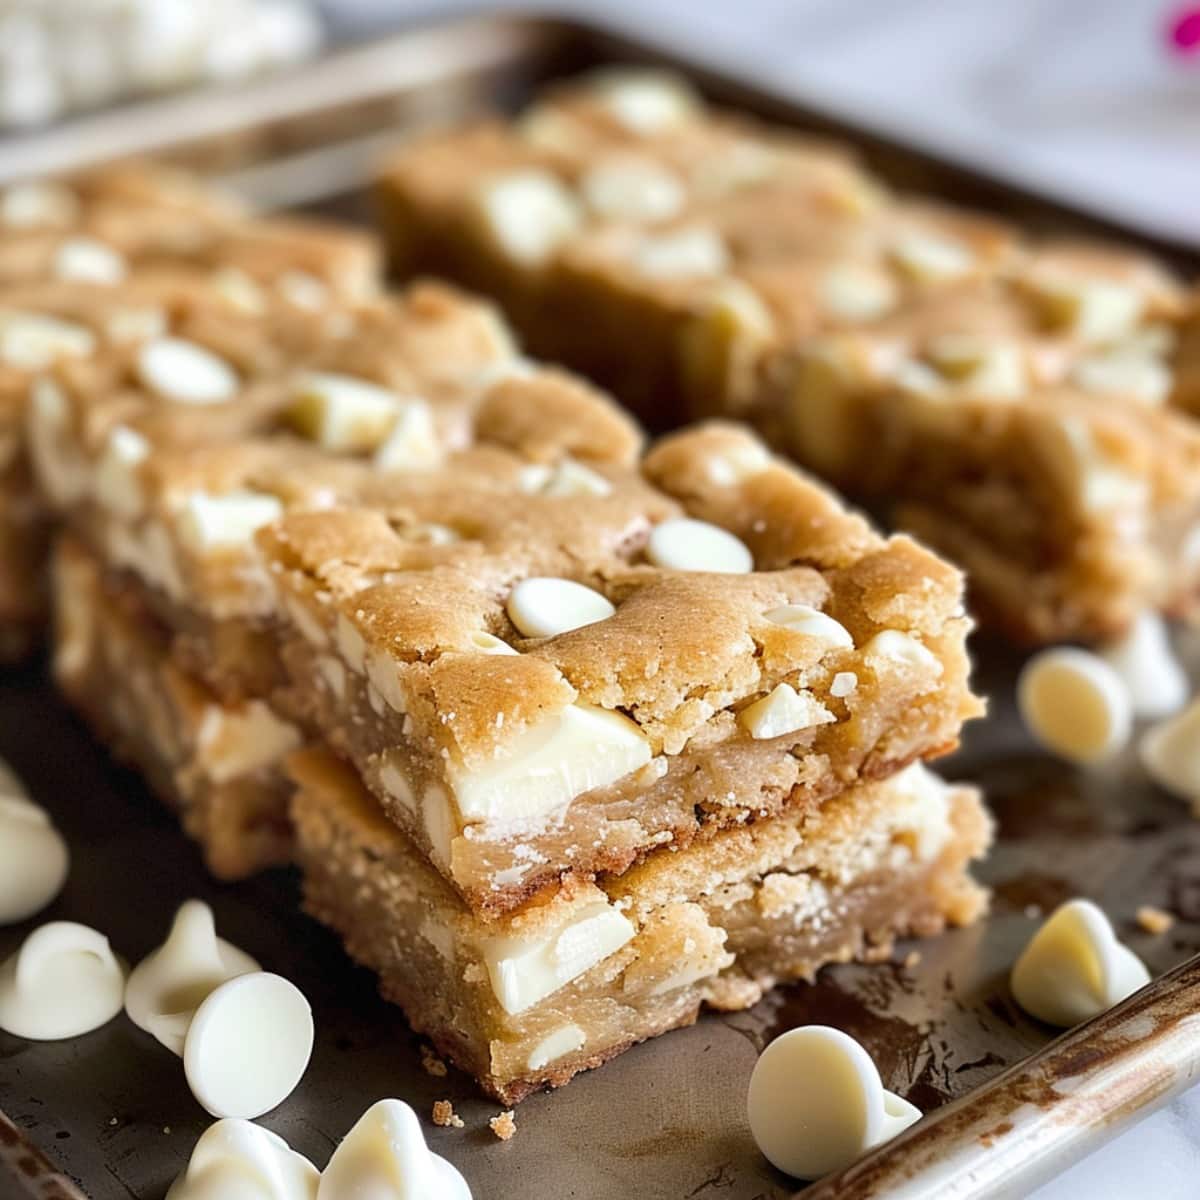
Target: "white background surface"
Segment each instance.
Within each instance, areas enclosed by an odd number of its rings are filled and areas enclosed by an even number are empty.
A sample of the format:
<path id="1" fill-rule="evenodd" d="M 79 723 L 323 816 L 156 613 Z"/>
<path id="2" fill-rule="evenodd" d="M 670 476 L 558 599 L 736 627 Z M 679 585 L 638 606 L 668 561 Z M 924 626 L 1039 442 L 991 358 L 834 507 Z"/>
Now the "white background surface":
<path id="1" fill-rule="evenodd" d="M 1172 58 L 1165 48 L 1164 25 L 1179 5 L 1159 0 L 786 0 L 564 0 L 552 8 L 643 31 L 671 46 L 787 95 L 811 101 L 967 160 L 990 166 L 1159 232 L 1200 243 L 1200 56 L 1188 64 Z M 1200 1196 L 1200 1093 L 1199 1088 L 1169 1108 L 1147 1119 L 1038 1192 L 1036 1200 L 1130 1200 L 1141 1195 L 1161 1200 Z M 422 15 L 482 8 L 465 0 L 415 5 L 398 0 L 327 0 L 325 6 L 343 31 L 362 31 Z"/>

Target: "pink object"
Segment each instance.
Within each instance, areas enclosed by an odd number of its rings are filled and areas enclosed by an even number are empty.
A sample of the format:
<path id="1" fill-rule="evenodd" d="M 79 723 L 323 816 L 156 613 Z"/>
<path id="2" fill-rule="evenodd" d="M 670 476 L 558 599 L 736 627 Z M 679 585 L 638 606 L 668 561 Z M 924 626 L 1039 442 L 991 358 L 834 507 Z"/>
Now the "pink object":
<path id="1" fill-rule="evenodd" d="M 1190 5 L 1176 12 L 1171 18 L 1168 27 L 1168 35 L 1171 47 L 1176 54 L 1189 57 L 1200 54 L 1200 5 Z"/>

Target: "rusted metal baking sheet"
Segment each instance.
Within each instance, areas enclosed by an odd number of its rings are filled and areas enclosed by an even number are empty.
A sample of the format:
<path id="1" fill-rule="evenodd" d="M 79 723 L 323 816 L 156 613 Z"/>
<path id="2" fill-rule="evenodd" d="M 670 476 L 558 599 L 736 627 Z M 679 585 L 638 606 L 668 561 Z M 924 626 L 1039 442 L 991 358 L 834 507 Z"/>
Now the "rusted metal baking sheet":
<path id="1" fill-rule="evenodd" d="M 312 1002 L 319 1034 L 312 1066 L 294 1097 L 263 1121 L 319 1164 L 370 1101 L 395 1094 L 427 1113 L 435 1099 L 450 1098 L 466 1129 L 430 1131 L 431 1144 L 460 1168 L 480 1199 L 784 1200 L 797 1190 L 756 1152 L 746 1125 L 744 1091 L 757 1053 L 774 1035 L 804 1022 L 834 1023 L 864 1042 L 886 1083 L 932 1116 L 840 1178 L 811 1188 L 812 1197 L 926 1196 L 935 1182 L 956 1197 L 1025 1196 L 1038 1181 L 1188 1083 L 1198 1069 L 1200 966 L 1188 965 L 1109 1015 L 1058 1040 L 1016 1008 L 1006 988 L 1007 971 L 1042 914 L 1065 898 L 1088 894 L 1106 909 L 1127 941 L 1159 975 L 1200 951 L 1200 827 L 1181 806 L 1148 786 L 1130 757 L 1096 774 L 1078 772 L 1035 751 L 1012 711 L 1017 654 L 992 642 L 978 647 L 980 687 L 991 696 L 992 716 L 970 728 L 963 750 L 939 769 L 984 785 L 999 823 L 999 842 L 981 874 L 995 890 L 990 920 L 922 945 L 916 966 L 892 964 L 828 969 L 814 985 L 781 989 L 747 1013 L 716 1017 L 648 1043 L 554 1094 L 533 1097 L 519 1108 L 514 1140 L 499 1143 L 486 1127 L 495 1111 L 462 1076 L 431 1077 L 398 1010 L 377 999 L 371 975 L 350 965 L 332 936 L 299 913 L 295 875 L 284 870 L 235 886 L 217 886 L 204 874 L 195 851 L 137 778 L 111 765 L 35 668 L 0 678 L 0 747 L 70 840 L 75 862 L 64 894 L 42 918 L 78 919 L 100 927 L 132 962 L 160 942 L 176 905 L 193 895 L 212 903 L 222 933 L 298 984 Z M 488 17 L 425 30 L 342 52 L 299 73 L 215 95 L 184 96 L 88 118 L 47 134 L 0 144 L 0 179 L 80 165 L 89 154 L 152 151 L 213 168 L 266 206 L 315 205 L 351 214 L 362 209 L 362 184 L 380 148 L 417 128 L 496 104 L 514 106 L 550 79 L 607 61 L 664 60 L 691 74 L 714 98 L 853 139 L 888 178 L 1044 224 L 1097 228 L 1095 223 L 672 60 L 671 55 L 569 24 Z M 0 1120 L 0 1195 L 71 1196 L 29 1146 L 96 1200 L 158 1200 L 209 1120 L 187 1092 L 179 1061 L 121 1018 L 91 1035 L 61 1043 L 33 1044 L 0 1033 L 0 1104 L 22 1141 Z M 1164 906 L 1179 918 L 1169 933 L 1152 938 L 1131 921 L 1141 904 Z M 0 956 L 13 950 L 26 928 L 0 930 Z M 1184 653 L 1200 667 L 1200 641 Z"/>

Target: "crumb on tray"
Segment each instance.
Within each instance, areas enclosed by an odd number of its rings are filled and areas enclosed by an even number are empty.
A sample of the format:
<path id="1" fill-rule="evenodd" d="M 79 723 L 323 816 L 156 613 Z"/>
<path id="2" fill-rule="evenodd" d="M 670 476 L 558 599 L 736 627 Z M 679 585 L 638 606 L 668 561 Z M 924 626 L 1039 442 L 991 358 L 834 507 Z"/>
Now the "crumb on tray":
<path id="1" fill-rule="evenodd" d="M 440 1127 L 464 1128 L 464 1122 L 455 1112 L 450 1100 L 438 1100 L 433 1103 L 432 1118 L 434 1124 Z"/>
<path id="2" fill-rule="evenodd" d="M 447 1066 L 434 1052 L 429 1046 L 421 1045 L 421 1060 L 423 1069 L 431 1076 L 442 1078 L 447 1075 Z"/>
<path id="3" fill-rule="evenodd" d="M 1153 935 L 1161 935 L 1170 929 L 1175 923 L 1175 917 L 1170 913 L 1162 909 L 1148 905 L 1144 905 L 1138 908 L 1136 915 L 1136 922 L 1142 930 Z"/>
<path id="4" fill-rule="evenodd" d="M 496 1137 L 503 1141 L 509 1140 L 514 1136 L 515 1130 L 514 1111 L 508 1110 L 489 1120 L 489 1126 Z"/>

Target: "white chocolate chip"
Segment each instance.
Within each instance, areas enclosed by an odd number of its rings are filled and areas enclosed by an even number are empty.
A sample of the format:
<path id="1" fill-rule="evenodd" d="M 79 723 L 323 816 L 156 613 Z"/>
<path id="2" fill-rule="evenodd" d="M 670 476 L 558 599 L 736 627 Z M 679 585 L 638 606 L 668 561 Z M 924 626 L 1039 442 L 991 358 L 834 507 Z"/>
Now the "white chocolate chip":
<path id="1" fill-rule="evenodd" d="M 656 235 L 646 235 L 638 242 L 634 252 L 633 266 L 643 276 L 654 279 L 684 279 L 720 275 L 728 269 L 730 263 L 728 250 L 719 233 L 709 227 L 692 227 Z"/>
<path id="2" fill-rule="evenodd" d="M 385 471 L 411 470 L 416 471 L 436 468 L 443 460 L 443 449 L 439 442 L 429 404 L 420 399 L 406 398 L 398 402 L 398 410 L 390 433 L 376 453 L 374 461 L 376 468 Z"/>
<path id="3" fill-rule="evenodd" d="M 59 894 L 67 876 L 69 861 L 68 846 L 44 809 L 20 794 L 0 794 L 0 925 L 21 922 L 43 909 Z M 0 787 L 7 793 L 10 788 L 1 780 Z"/>
<path id="4" fill-rule="evenodd" d="M 59 228 L 73 224 L 78 216 L 80 206 L 76 195 L 67 187 L 51 182 L 30 182 L 10 186 L 0 194 L 0 224 L 12 229 Z"/>
<path id="5" fill-rule="evenodd" d="M 314 1027 L 310 1007 L 303 994 L 290 981 L 271 973 L 258 971 L 237 976 L 218 986 L 199 1004 L 187 1030 L 183 1054 L 185 1074 L 189 1087 L 200 1104 L 213 1116 L 253 1119 L 273 1109 L 289 1096 L 306 1070 L 313 1046 Z"/>
<path id="6" fill-rule="evenodd" d="M 849 632 L 842 624 L 818 609 L 802 604 L 791 604 L 772 609 L 764 614 L 765 620 L 800 634 L 820 640 L 835 648 L 844 649 L 853 648 L 853 639 Z"/>
<path id="7" fill-rule="evenodd" d="M 549 471 L 544 481 L 536 490 L 544 495 L 554 497 L 573 497 L 586 496 L 603 497 L 611 494 L 612 486 L 604 476 L 571 458 L 565 458 Z"/>
<path id="8" fill-rule="evenodd" d="M 140 348 L 137 358 L 137 368 L 140 379 L 147 388 L 168 401 L 196 405 L 207 405 L 227 402 L 237 394 L 239 383 L 237 373 L 223 359 L 196 343 L 172 337 L 160 337 L 147 342 Z"/>
<path id="9" fill-rule="evenodd" d="M 601 593 L 576 582 L 560 578 L 534 577 L 520 582 L 511 590 L 506 602 L 506 610 L 515 627 L 524 637 L 552 637 L 609 618 L 615 614 L 616 608 Z"/>
<path id="10" fill-rule="evenodd" d="M 962 334 L 946 334 L 932 339 L 925 354 L 944 379 L 951 381 L 962 391 L 995 398 L 1009 398 L 1024 395 L 1030 386 L 1024 358 L 1019 346 L 1008 342 Z"/>
<path id="11" fill-rule="evenodd" d="M 652 756 L 649 742 L 635 723 L 621 714 L 577 702 L 527 728 L 499 751 L 486 766 L 469 769 L 451 757 L 446 770 L 461 814 L 466 821 L 500 827 L 553 813 L 569 804 L 576 796 L 608 785 L 647 764 Z"/>
<path id="12" fill-rule="evenodd" d="M 931 235 L 913 233 L 900 238 L 891 251 L 898 266 L 914 280 L 924 283 L 940 283 L 960 278 L 970 273 L 975 265 L 974 257 L 968 249 L 960 243 Z"/>
<path id="13" fill-rule="evenodd" d="M 628 158 L 600 162 L 584 172 L 578 185 L 585 202 L 594 213 L 602 218 L 652 222 L 666 220 L 678 214 L 684 206 L 686 196 L 682 183 L 669 169 L 651 160 Z"/>
<path id="14" fill-rule="evenodd" d="M 246 490 L 219 495 L 195 491 L 189 495 L 177 519 L 177 528 L 181 542 L 194 553 L 202 555 L 245 548 L 257 531 L 283 516 L 283 505 L 276 496 Z"/>
<path id="15" fill-rule="evenodd" d="M 1061 905 L 1039 929 L 1016 961 L 1010 978 L 1013 995 L 1023 1009 L 1039 1019 L 1059 1027 L 1070 1027 L 1099 1015 L 1151 981 L 1145 965 L 1118 940 L 1106 914 L 1091 901 L 1076 899 Z"/>
<path id="16" fill-rule="evenodd" d="M 942 664 L 935 654 L 914 636 L 898 630 L 883 630 L 870 639 L 861 649 L 866 657 L 882 657 L 923 672 L 930 672 L 939 677 L 943 670 Z"/>
<path id="17" fill-rule="evenodd" d="M 1163 405 L 1170 393 L 1173 381 L 1170 367 L 1160 359 L 1140 354 L 1115 352 L 1083 358 L 1074 365 L 1071 377 L 1073 383 L 1089 393 L 1125 397 L 1153 406 Z"/>
<path id="18" fill-rule="evenodd" d="M 78 237 L 65 240 L 55 254 L 53 268 L 54 277 L 64 281 L 94 283 L 104 285 L 116 285 L 126 278 L 128 270 L 125 260 L 119 253 L 103 243 L 92 238 Z"/>
<path id="19" fill-rule="evenodd" d="M 501 250 L 511 259 L 525 266 L 535 267 L 545 263 L 582 224 L 579 204 L 567 188 L 553 175 L 544 170 L 526 169 L 495 178 L 486 185 L 479 198 L 480 212 L 491 235 Z"/>
<path id="20" fill-rule="evenodd" d="M 839 672 L 834 675 L 830 685 L 830 695 L 836 698 L 844 698 L 852 694 L 857 690 L 858 682 L 858 675 L 853 672 Z"/>
<path id="21" fill-rule="evenodd" d="M 278 291 L 287 301 L 297 307 L 312 311 L 319 311 L 329 303 L 329 288 L 323 281 L 307 272 L 296 270 L 290 270 L 281 275 L 277 284 Z"/>
<path id="22" fill-rule="evenodd" d="M 632 133 L 647 137 L 666 133 L 696 113 L 699 107 L 698 97 L 682 78 L 669 72 L 645 70 L 614 69 L 600 73 L 594 81 L 596 95 L 610 115 L 621 125 Z"/>
<path id="23" fill-rule="evenodd" d="M 507 643 L 494 635 L 485 631 L 476 631 L 470 635 L 470 647 L 476 652 L 492 655 L 515 655 L 519 652 Z"/>
<path id="24" fill-rule="evenodd" d="M 847 1166 L 870 1148 L 889 1140 L 921 1118 L 920 1110 L 883 1088 L 877 1068 L 862 1046 L 840 1030 L 817 1024 L 793 1029 L 772 1041 L 759 1057 L 751 1076 L 747 1102 L 750 1127 L 757 1146 L 775 1167 L 799 1179 L 815 1179 Z"/>
<path id="25" fill-rule="evenodd" d="M 0 312 L 0 361 L 9 366 L 29 370 L 39 370 L 50 366 L 59 359 L 89 357 L 97 347 L 95 335 L 84 326 L 46 315 L 9 310 Z"/>
<path id="26" fill-rule="evenodd" d="M 178 909 L 166 941 L 149 955 L 131 972 L 126 986 L 124 1005 L 130 1020 L 176 1054 L 182 1056 L 187 1031 L 197 1006 L 220 984 L 231 978 L 259 970 L 259 963 L 236 947 L 217 937 L 212 909 L 200 900 L 188 900 Z"/>
<path id="27" fill-rule="evenodd" d="M 1050 750 L 1071 761 L 1083 764 L 1099 763 L 1118 753 L 1128 741 L 1132 724 L 1132 705 L 1129 692 L 1115 670 L 1099 656 L 1079 648 L 1057 647 L 1039 653 L 1025 665 L 1017 682 L 1018 705 L 1024 722 L 1035 738 Z"/>
<path id="28" fill-rule="evenodd" d="M 1166 625 L 1161 616 L 1150 610 L 1138 615 L 1124 636 L 1101 647 L 1098 653 L 1120 677 L 1129 692 L 1135 717 L 1162 718 L 1181 709 L 1189 698 L 1189 683 L 1186 672 L 1172 650 Z"/>
<path id="29" fill-rule="evenodd" d="M 344 661 L 358 674 L 365 674 L 365 642 L 359 630 L 344 613 L 338 613 L 336 625 L 336 640 L 338 649 Z"/>
<path id="30" fill-rule="evenodd" d="M 1120 284 L 1102 280 L 1076 278 L 1056 272 L 1045 272 L 1031 282 L 1034 294 L 1041 305 L 1044 318 L 1053 328 L 1067 330 L 1085 342 L 1112 342 L 1127 336 L 1134 330 L 1144 311 L 1144 300 L 1137 290 Z"/>
<path id="31" fill-rule="evenodd" d="M 209 705 L 197 734 L 197 763 L 213 782 L 224 783 L 275 765 L 300 745 L 300 735 L 295 727 L 278 716 L 269 705 L 258 699 L 248 701 L 236 707 Z"/>
<path id="32" fill-rule="evenodd" d="M 772 461 L 770 453 L 764 446 L 756 441 L 745 441 L 707 459 L 706 466 L 708 477 L 713 484 L 722 487 L 737 486 L 761 474 L 769 468 Z"/>
<path id="33" fill-rule="evenodd" d="M 1189 703 L 1181 712 L 1154 726 L 1144 734 L 1138 747 L 1140 760 L 1147 773 L 1156 784 L 1171 793 L 1191 802 L 1194 810 L 1200 812 L 1200 698 Z"/>
<path id="34" fill-rule="evenodd" d="M 28 1040 L 57 1040 L 78 1036 L 104 1025 L 122 1009 L 126 969 L 113 953 L 105 936 L 82 924 L 58 920 L 39 927 L 25 939 L 18 951 L 0 966 L 0 1029 Z"/>
<path id="35" fill-rule="evenodd" d="M 417 400 L 403 402 L 397 394 L 389 389 L 353 376 L 325 373 L 306 373 L 296 381 L 289 417 L 298 430 L 327 449 L 339 452 L 365 452 L 381 446 L 396 426 L 404 403 L 423 404 Z M 394 451 L 399 458 L 404 450 L 403 438 Z M 414 426 L 409 432 L 419 432 Z"/>
<path id="36" fill-rule="evenodd" d="M 234 267 L 222 267 L 214 273 L 211 281 L 213 286 L 225 301 L 233 308 L 248 315 L 257 316 L 264 314 L 267 310 L 268 304 L 267 298 L 259 284 L 242 269 Z"/>
<path id="37" fill-rule="evenodd" d="M 551 995 L 621 948 L 634 937 L 635 929 L 628 919 L 604 899 L 582 906 L 564 922 L 548 932 L 538 932 L 532 936 L 517 934 L 503 935 L 490 939 L 482 949 L 493 991 L 506 1012 L 514 1015 L 524 1011 Z"/>
<path id="38" fill-rule="evenodd" d="M 315 1200 L 471 1200 L 470 1190 L 460 1173 L 445 1159 L 428 1151 L 418 1118 L 410 1106 L 396 1099 L 385 1099 L 372 1104 L 337 1147 L 320 1178 Z M 293 1200 L 289 1196 L 277 1200 Z"/>
<path id="39" fill-rule="evenodd" d="M 94 493 L 100 504 L 117 515 L 129 519 L 139 516 L 144 506 L 144 502 L 138 468 L 148 458 L 150 450 L 149 443 L 139 432 L 124 426 L 116 426 L 109 434 L 94 473 Z"/>
<path id="40" fill-rule="evenodd" d="M 216 1200 L 227 1197 L 244 1197 L 248 1200 L 316 1200 L 320 1174 L 312 1163 L 294 1151 L 278 1135 L 249 1121 L 238 1119 L 224 1119 L 212 1124 L 197 1141 L 185 1170 L 176 1178 L 167 1194 L 167 1200 Z M 252 1181 L 265 1181 L 261 1188 Z"/>
<path id="41" fill-rule="evenodd" d="M 898 298 L 897 288 L 891 277 L 884 272 L 863 264 L 847 263 L 830 268 L 821 279 L 820 296 L 822 307 L 833 317 L 848 321 L 871 321 L 883 316 L 895 306 Z"/>
<path id="42" fill-rule="evenodd" d="M 651 532 L 646 549 L 647 558 L 654 565 L 665 569 L 730 574 L 746 574 L 753 570 L 753 555 L 740 539 L 716 525 L 691 518 L 673 518 L 656 525 Z"/>
<path id="43" fill-rule="evenodd" d="M 770 739 L 836 721 L 835 716 L 809 693 L 804 691 L 798 692 L 788 684 L 780 683 L 766 696 L 747 707 L 739 715 L 739 721 L 755 740 Z"/>
<path id="44" fill-rule="evenodd" d="M 537 1071 L 580 1049 L 586 1044 L 586 1035 L 582 1029 L 575 1025 L 569 1024 L 561 1027 L 548 1034 L 531 1050 L 527 1063 L 528 1070 Z"/>

